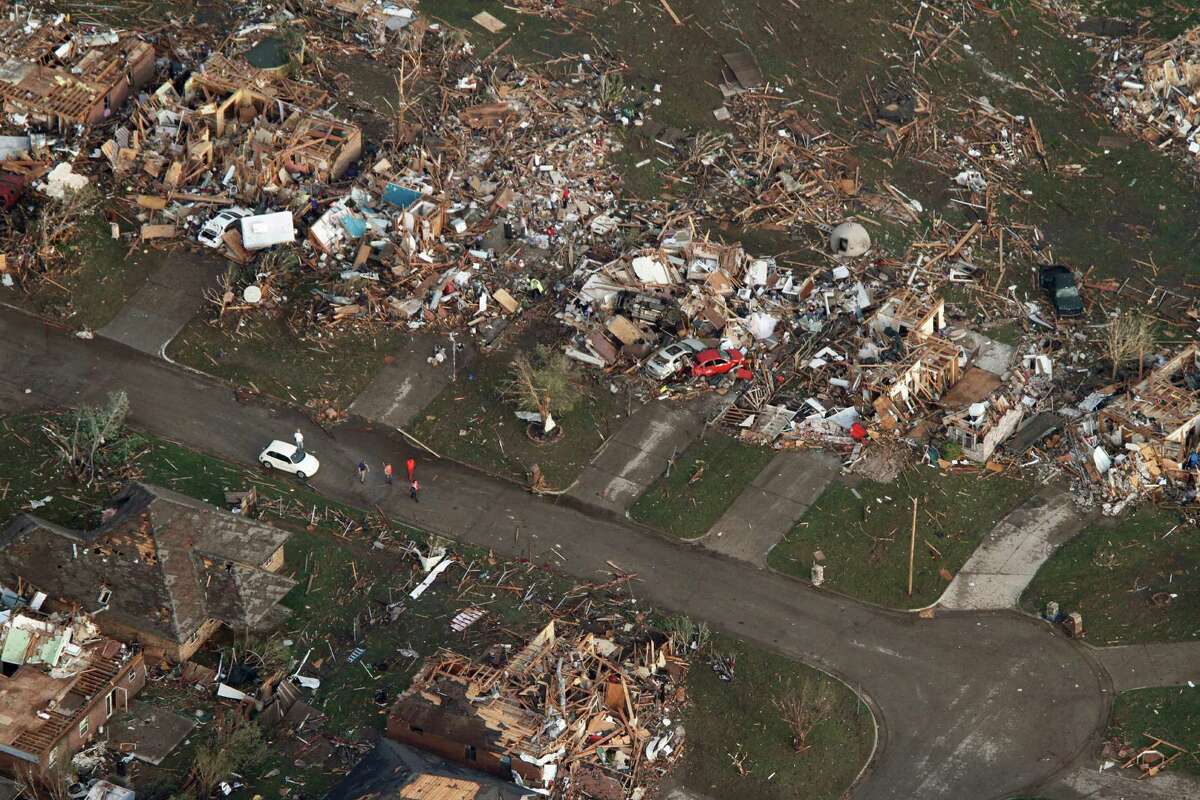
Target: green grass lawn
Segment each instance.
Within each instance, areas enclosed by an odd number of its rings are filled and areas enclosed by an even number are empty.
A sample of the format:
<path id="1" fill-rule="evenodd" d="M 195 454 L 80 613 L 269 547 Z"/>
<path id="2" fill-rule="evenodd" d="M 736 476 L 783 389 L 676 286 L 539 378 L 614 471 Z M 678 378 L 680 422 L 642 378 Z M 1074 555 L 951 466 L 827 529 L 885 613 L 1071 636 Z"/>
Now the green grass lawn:
<path id="1" fill-rule="evenodd" d="M 685 787 L 713 799 L 742 797 L 766 800 L 833 800 L 841 796 L 871 752 L 875 730 L 870 711 L 848 687 L 824 674 L 727 637 L 716 636 L 712 645 L 719 653 L 736 657 L 736 668 L 733 682 L 722 682 L 711 667 L 703 662 L 693 663 L 688 679 L 688 691 L 696 701 L 683 715 L 688 738 L 679 777 Z M 809 739 L 810 751 L 798 754 L 792 746 L 793 735 L 775 705 L 775 700 L 797 695 L 806 683 L 829 694 L 829 715 L 815 725 Z M 744 776 L 733 762 L 740 757 Z"/>
<path id="2" fill-rule="evenodd" d="M 1177 514 L 1147 506 L 1113 519 L 1106 519 L 1091 525 L 1062 547 L 1043 565 L 1023 595 L 1022 604 L 1029 612 L 1040 613 L 1050 599 L 1058 602 L 1062 612 L 1080 611 L 1089 641 L 1096 646 L 1142 642 L 1192 640 L 1200 637 L 1200 532 Z M 1164 605 L 1155 604 L 1150 598 L 1157 593 L 1178 595 Z"/>
<path id="3" fill-rule="evenodd" d="M 769 554 L 767 563 L 775 569 L 809 579 L 814 551 L 825 554 L 825 586 L 858 598 L 887 606 L 906 608 L 922 607 L 936 601 L 949 582 L 943 573 L 953 576 L 969 558 L 984 535 L 1031 492 L 1027 482 L 986 472 L 957 474 L 944 473 L 923 465 L 910 468 L 891 485 L 865 481 L 852 486 L 833 482 L 797 524 Z M 912 497 L 918 500 L 916 548 L 912 597 L 906 593 L 912 518 Z"/>
<path id="4" fill-rule="evenodd" d="M 1163 739 L 1190 752 L 1174 761 L 1168 770 L 1181 770 L 1200 776 L 1200 700 L 1200 690 L 1184 686 L 1167 688 L 1141 689 L 1119 693 L 1115 700 L 1109 725 L 1108 737 L 1117 737 L 1134 747 L 1151 744 L 1142 734 Z M 1174 751 L 1164 748 L 1164 753 L 1169 755 Z"/>
<path id="5" fill-rule="evenodd" d="M 284 571 L 298 582 L 283 603 L 294 612 L 277 636 L 293 659 L 308 657 L 303 673 L 321 679 L 320 689 L 305 693 L 305 701 L 329 717 L 323 728 L 328 735 L 355 743 L 383 729 L 387 703 L 407 687 L 420 662 L 399 652 L 411 649 L 423 657 L 444 646 L 475 657 L 497 644 L 519 645 L 553 615 L 576 620 L 575 609 L 617 601 L 613 613 L 624 614 L 622 597 L 579 586 L 575 580 L 536 565 L 507 562 L 470 545 L 454 544 L 450 548 L 473 573 L 464 581 L 465 568 L 453 568 L 416 602 L 404 596 L 420 576 L 415 562 L 400 551 L 407 540 L 423 541 L 422 533 L 397 525 L 386 526 L 390 538 L 380 550 L 371 543 L 386 527 L 374 516 L 368 535 L 349 524 L 364 519 L 366 512 L 331 502 L 290 481 L 277 479 L 135 432 L 125 433 L 132 454 L 123 467 L 111 467 L 106 480 L 90 488 L 64 482 L 41 428 L 43 417 L 27 415 L 0 419 L 0 521 L 29 506 L 30 499 L 55 498 L 36 513 L 65 526 L 93 525 L 102 503 L 126 478 L 135 477 L 217 504 L 226 492 L 257 487 L 264 518 L 295 532 L 286 546 Z M 810 752 L 797 758 L 773 701 L 792 686 L 818 677 L 814 671 L 748 644 L 717 636 L 717 649 L 738 657 L 734 684 L 717 681 L 704 657 L 694 658 L 688 681 L 688 753 L 677 774 L 699 790 L 715 787 L 720 798 L 744 779 L 754 782 L 763 798 L 785 798 L 807 785 L 819 797 L 835 797 L 860 769 L 874 736 L 869 713 L 843 685 L 830 681 L 831 717 L 813 729 Z M 353 750 L 320 757 L 293 738 L 273 735 L 270 758 L 249 774 L 254 793 L 273 798 L 296 792 L 321 797 L 351 764 Z M 187 773 L 193 749 L 207 738 L 217 707 L 207 695 L 168 681 L 152 684 L 140 698 L 196 718 L 204 724 L 159 768 L 144 767 L 140 779 L 150 800 L 163 800 Z M 248 644 L 244 637 L 222 632 L 195 659 L 215 667 L 221 655 Z M 447 624 L 458 611 L 472 605 L 487 609 L 489 615 L 459 634 Z M 725 753 L 739 744 L 746 750 L 749 776 L 742 779 Z M 385 604 L 402 598 L 406 607 L 395 622 L 385 621 Z M 345 658 L 357 645 L 366 652 L 352 664 Z M 375 702 L 380 691 L 386 705 Z"/>
<path id="6" fill-rule="evenodd" d="M 250 316 L 237 334 L 201 318 L 193 319 L 170 344 L 168 354 L 172 359 L 202 371 L 286 400 L 306 404 L 312 401 L 344 409 L 364 390 L 382 367 L 389 352 L 402 347 L 406 337 L 393 329 L 381 326 L 370 332 L 340 331 L 315 339 L 298 337 L 283 319 Z"/>
<path id="7" fill-rule="evenodd" d="M 169 257 L 168 253 L 151 249 L 144 252 L 138 248 L 127 256 L 129 245 L 128 240 L 112 240 L 108 221 L 100 213 L 79 223 L 74 239 L 63 245 L 65 267 L 63 272 L 53 276 L 53 282 L 42 280 L 31 283 L 29 295 L 7 291 L 0 296 L 43 316 L 61 321 L 71 327 L 95 330 L 110 322 L 124 304 Z"/>
<path id="8" fill-rule="evenodd" d="M 679 455 L 669 475 L 665 473 L 638 498 L 629 512 L 633 519 L 684 539 L 692 539 L 704 535 L 772 459 L 776 453 L 768 448 L 745 444 L 731 437 L 713 431 Z"/>
<path id="9" fill-rule="evenodd" d="M 582 369 L 578 374 L 584 388 L 583 397 L 569 412 L 552 414 L 565 433 L 559 441 L 544 444 L 536 443 L 526 435 L 527 424 L 515 416 L 515 407 L 500 396 L 501 388 L 509 378 L 509 368 L 514 352 L 506 350 L 480 356 L 467 372 L 441 392 L 411 424 L 412 434 L 443 456 L 476 466 L 490 473 L 525 482 L 533 465 L 538 464 L 551 488 L 565 489 L 575 480 L 605 440 L 623 421 L 628 410 L 624 393 L 612 395 L 605 380 L 598 380 Z"/>

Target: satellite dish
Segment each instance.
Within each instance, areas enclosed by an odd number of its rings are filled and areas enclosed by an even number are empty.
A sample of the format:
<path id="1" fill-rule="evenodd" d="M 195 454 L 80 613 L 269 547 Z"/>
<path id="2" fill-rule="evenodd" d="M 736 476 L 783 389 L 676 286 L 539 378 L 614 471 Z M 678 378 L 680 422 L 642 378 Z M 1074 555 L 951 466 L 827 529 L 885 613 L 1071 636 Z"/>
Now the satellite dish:
<path id="1" fill-rule="evenodd" d="M 245 302 L 252 304 L 256 304 L 262 300 L 262 289 L 256 285 L 248 285 L 243 292 L 243 298 Z"/>

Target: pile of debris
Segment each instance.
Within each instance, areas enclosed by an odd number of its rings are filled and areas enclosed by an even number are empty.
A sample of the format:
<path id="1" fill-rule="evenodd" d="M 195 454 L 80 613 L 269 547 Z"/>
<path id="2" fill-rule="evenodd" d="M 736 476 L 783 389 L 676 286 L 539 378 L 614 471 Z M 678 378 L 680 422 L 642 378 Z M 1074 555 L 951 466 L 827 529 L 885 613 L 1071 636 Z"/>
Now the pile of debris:
<path id="1" fill-rule="evenodd" d="M 1165 43 L 1150 45 L 1143 41 L 1120 38 L 1100 40 L 1101 61 L 1107 68 L 1100 91 L 1100 98 L 1116 127 L 1146 141 L 1161 151 L 1176 145 L 1186 148 L 1190 159 L 1200 158 L 1200 28 L 1194 28 Z"/>
<path id="2" fill-rule="evenodd" d="M 663 636 L 632 637 L 617 630 L 592 632 L 554 620 L 517 652 L 477 662 L 445 650 L 428 659 L 390 711 L 387 728 L 388 738 L 425 749 L 470 762 L 550 797 L 588 797 L 600 800 L 638 800 L 646 796 L 682 752 L 684 731 L 676 720 L 685 700 L 686 660 L 676 655 L 670 638 Z"/>

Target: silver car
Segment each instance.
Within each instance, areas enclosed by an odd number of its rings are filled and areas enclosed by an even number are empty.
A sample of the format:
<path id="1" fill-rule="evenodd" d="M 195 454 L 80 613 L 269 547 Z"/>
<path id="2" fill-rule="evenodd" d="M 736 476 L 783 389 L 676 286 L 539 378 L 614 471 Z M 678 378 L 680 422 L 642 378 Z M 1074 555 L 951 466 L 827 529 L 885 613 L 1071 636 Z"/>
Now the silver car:
<path id="1" fill-rule="evenodd" d="M 705 349 L 704 343 L 694 338 L 687 338 L 662 347 L 650 357 L 644 365 L 643 370 L 649 377 L 659 380 L 664 380 L 672 376 L 697 353 Z"/>

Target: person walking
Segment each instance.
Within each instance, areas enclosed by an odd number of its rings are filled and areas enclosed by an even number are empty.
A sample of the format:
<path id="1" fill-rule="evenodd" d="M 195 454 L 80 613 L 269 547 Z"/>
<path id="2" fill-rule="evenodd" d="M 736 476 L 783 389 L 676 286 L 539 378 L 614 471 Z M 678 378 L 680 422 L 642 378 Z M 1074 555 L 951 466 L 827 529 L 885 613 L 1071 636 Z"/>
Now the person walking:
<path id="1" fill-rule="evenodd" d="M 393 482 L 393 468 L 390 462 L 384 464 L 384 474 L 386 483 L 390 486 Z"/>
<path id="2" fill-rule="evenodd" d="M 361 483 L 365 483 L 365 479 L 366 475 L 369 471 L 369 467 L 364 461 L 360 461 L 357 467 L 357 472 L 360 482 Z"/>
<path id="3" fill-rule="evenodd" d="M 297 449 L 300 453 L 304 453 L 304 437 L 301 431 L 297 429 L 294 434 L 294 439 Z"/>
<path id="4" fill-rule="evenodd" d="M 406 461 L 407 477 L 410 483 L 414 480 L 415 466 L 415 458 L 408 458 Z"/>
<path id="5" fill-rule="evenodd" d="M 415 502 L 419 502 L 419 496 L 420 486 L 418 481 L 414 479 L 410 484 L 410 498 Z"/>

